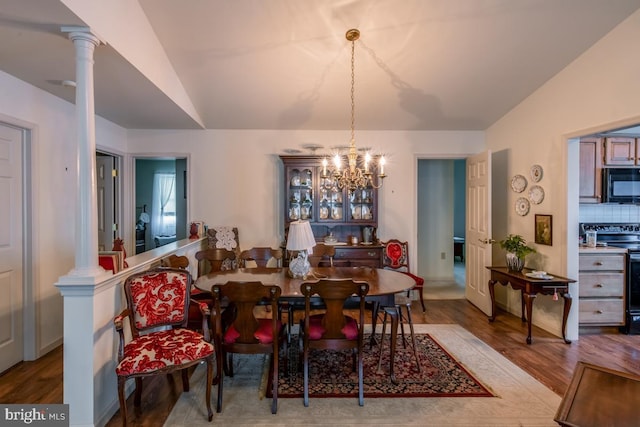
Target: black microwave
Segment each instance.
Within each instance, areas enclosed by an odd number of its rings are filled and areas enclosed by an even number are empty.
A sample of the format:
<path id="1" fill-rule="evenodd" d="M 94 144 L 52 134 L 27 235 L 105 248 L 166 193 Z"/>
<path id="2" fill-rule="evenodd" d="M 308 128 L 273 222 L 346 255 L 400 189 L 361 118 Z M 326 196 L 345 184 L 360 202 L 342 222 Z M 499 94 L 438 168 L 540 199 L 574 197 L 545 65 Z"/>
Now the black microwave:
<path id="1" fill-rule="evenodd" d="M 640 168 L 605 168 L 603 171 L 603 201 L 610 203 L 640 203 Z"/>

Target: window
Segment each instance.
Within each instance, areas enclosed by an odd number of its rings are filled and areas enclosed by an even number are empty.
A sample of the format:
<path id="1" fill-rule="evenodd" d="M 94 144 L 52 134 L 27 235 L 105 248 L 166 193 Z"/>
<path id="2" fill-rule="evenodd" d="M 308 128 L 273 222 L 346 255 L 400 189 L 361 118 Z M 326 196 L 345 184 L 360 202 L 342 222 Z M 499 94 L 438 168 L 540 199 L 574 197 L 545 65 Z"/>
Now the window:
<path id="1" fill-rule="evenodd" d="M 172 236 L 176 234 L 176 195 L 175 174 L 163 173 L 157 173 L 154 175 L 153 196 L 153 203 L 152 234 L 155 236 Z"/>

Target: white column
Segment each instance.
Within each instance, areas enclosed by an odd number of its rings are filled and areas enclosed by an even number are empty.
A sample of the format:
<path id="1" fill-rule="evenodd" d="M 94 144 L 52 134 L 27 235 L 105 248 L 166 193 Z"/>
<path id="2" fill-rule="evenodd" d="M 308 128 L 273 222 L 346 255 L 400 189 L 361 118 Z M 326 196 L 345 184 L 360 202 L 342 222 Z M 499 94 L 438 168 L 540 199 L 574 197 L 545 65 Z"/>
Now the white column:
<path id="1" fill-rule="evenodd" d="M 70 426 L 94 426 L 96 422 L 95 404 L 96 388 L 100 385 L 96 382 L 95 343 L 97 326 L 95 322 L 97 285 L 109 274 L 98 265 L 98 240 L 95 157 L 95 123 L 93 69 L 93 55 L 95 47 L 100 44 L 100 40 L 85 27 L 63 27 L 62 32 L 69 33 L 69 37 L 74 43 L 76 59 L 77 178 L 77 189 L 75 267 L 65 276 L 60 277 L 56 285 L 64 298 L 63 401 L 70 405 Z"/>
<path id="2" fill-rule="evenodd" d="M 94 89 L 93 67 L 94 61 L 93 56 L 95 47 L 100 44 L 100 40 L 87 29 L 79 28 L 62 28 L 69 31 L 69 37 L 74 43 L 76 54 L 76 100 L 77 172 L 77 206 L 75 266 L 70 275 L 92 276 L 101 274 L 103 270 L 98 265 L 98 236 L 96 180 L 96 161 Z"/>

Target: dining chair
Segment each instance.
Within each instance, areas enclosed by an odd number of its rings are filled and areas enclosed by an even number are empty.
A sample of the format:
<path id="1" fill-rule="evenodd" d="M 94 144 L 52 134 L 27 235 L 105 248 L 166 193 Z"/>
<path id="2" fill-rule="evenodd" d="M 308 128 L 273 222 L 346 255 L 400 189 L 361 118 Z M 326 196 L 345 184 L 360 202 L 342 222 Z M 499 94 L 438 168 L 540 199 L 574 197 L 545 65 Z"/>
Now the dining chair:
<path id="1" fill-rule="evenodd" d="M 135 378 L 135 386 L 134 407 L 140 407 L 142 392 L 142 379 L 149 376 L 167 374 L 180 370 L 182 375 L 183 391 L 189 391 L 188 367 L 205 362 L 207 371 L 206 404 L 209 422 L 214 417 L 211 408 L 211 386 L 213 379 L 214 345 L 209 342 L 208 331 L 204 319 L 210 315 L 208 305 L 195 303 L 201 309 L 202 313 L 204 335 L 193 330 L 186 328 L 188 311 L 190 303 L 189 293 L 192 282 L 191 274 L 184 269 L 166 268 L 159 268 L 130 275 L 125 281 L 124 290 L 127 307 L 113 321 L 119 336 L 118 363 L 115 369 L 118 384 L 117 388 L 123 426 L 127 425 L 127 409 L 125 397 L 125 384 L 128 379 Z M 131 339 L 125 344 L 124 322 L 129 323 Z"/>
<path id="2" fill-rule="evenodd" d="M 308 257 L 308 260 L 312 267 L 334 267 L 335 246 L 318 243 L 313 247 L 312 252 Z"/>
<path id="3" fill-rule="evenodd" d="M 197 304 L 190 304 L 189 307 L 187 328 L 202 332 L 203 319 L 204 321 L 210 331 L 209 316 L 203 317 Z M 169 256 L 161 259 L 161 267 L 188 269 L 190 262 L 188 256 L 180 256 L 173 254 Z M 192 285 L 190 292 L 190 298 L 199 303 L 205 303 L 211 310 L 213 301 L 209 292 L 199 290 L 199 289 Z"/>
<path id="4" fill-rule="evenodd" d="M 391 239 L 388 241 L 383 243 L 384 248 L 383 253 L 383 268 L 401 272 L 411 277 L 415 282 L 415 286 L 406 292 L 408 297 L 410 295 L 410 291 L 414 289 L 418 291 L 423 312 L 426 312 L 423 293 L 424 283 L 424 279 L 410 272 L 409 259 L 408 242 L 402 242 L 396 239 Z"/>
<path id="5" fill-rule="evenodd" d="M 230 281 L 223 285 L 214 285 L 211 290 L 214 302 L 214 309 L 212 313 L 214 320 L 214 342 L 216 346 L 217 377 L 218 391 L 216 410 L 221 413 L 223 393 L 223 374 L 233 377 L 233 354 L 259 354 L 263 353 L 271 355 L 272 377 L 272 400 L 271 411 L 274 415 L 277 411 L 279 350 L 284 345 L 283 355 L 286 361 L 288 351 L 286 335 L 286 329 L 277 315 L 272 315 L 268 318 L 257 318 L 255 308 L 266 301 L 270 304 L 272 313 L 278 313 L 278 304 L 282 289 L 275 285 L 265 285 L 258 281 L 246 282 Z M 222 307 L 223 300 L 229 305 L 223 312 Z"/>
<path id="6" fill-rule="evenodd" d="M 353 368 L 357 368 L 359 389 L 358 397 L 359 405 L 364 406 L 363 371 L 363 337 L 365 302 L 365 297 L 369 290 L 369 284 L 365 282 L 360 282 L 349 279 L 345 280 L 333 280 L 325 279 L 317 282 L 306 282 L 301 284 L 300 291 L 305 300 L 305 314 L 300 323 L 300 330 L 303 358 L 304 382 L 304 406 L 309 406 L 309 357 L 311 349 L 340 350 L 351 349 Z M 344 303 L 354 295 L 359 298 L 359 314 L 358 319 L 344 314 Z M 320 297 L 326 308 L 323 313 L 312 314 L 312 298 Z"/>
<path id="7" fill-rule="evenodd" d="M 279 248 L 275 249 L 270 247 L 253 247 L 253 248 L 241 251 L 239 258 L 241 262 L 241 266 L 245 268 L 263 267 L 270 268 L 275 268 L 282 267 L 283 263 L 283 251 Z"/>
<path id="8" fill-rule="evenodd" d="M 237 268 L 237 257 L 235 251 L 219 248 L 209 248 L 196 252 L 195 257 L 198 262 L 198 277 L 199 277 L 210 272 L 228 270 L 233 270 Z"/>
<path id="9" fill-rule="evenodd" d="M 395 376 L 394 369 L 397 329 L 399 325 L 403 347 L 407 349 L 407 341 L 404 328 L 405 324 L 409 325 L 410 335 L 410 345 L 416 364 L 417 371 L 421 373 L 421 368 L 415 339 L 414 326 L 411 314 L 411 300 L 403 295 L 397 294 L 394 297 L 394 306 L 383 306 L 380 312 L 382 316 L 382 328 L 377 369 L 380 372 L 384 348 L 387 322 L 389 318 L 391 321 L 389 336 L 390 362 L 389 372 L 392 383 L 397 384 L 397 380 Z"/>
<path id="10" fill-rule="evenodd" d="M 312 268 L 313 267 L 333 267 L 333 258 L 335 255 L 335 246 L 318 243 L 313 247 L 312 254 L 308 254 L 308 260 Z M 289 331 L 291 331 L 294 325 L 294 315 L 295 311 L 300 311 L 304 310 L 304 303 L 296 300 L 289 300 L 286 302 L 287 310 L 287 316 Z M 324 304 L 317 302 L 312 302 L 313 308 L 324 308 Z"/>

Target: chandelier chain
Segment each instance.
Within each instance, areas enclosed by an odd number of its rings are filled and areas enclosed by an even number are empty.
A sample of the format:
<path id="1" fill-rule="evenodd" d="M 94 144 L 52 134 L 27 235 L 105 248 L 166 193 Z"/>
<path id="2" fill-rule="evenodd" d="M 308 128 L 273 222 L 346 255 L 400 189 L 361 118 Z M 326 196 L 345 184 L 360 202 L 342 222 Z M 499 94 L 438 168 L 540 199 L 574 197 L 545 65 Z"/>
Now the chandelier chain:
<path id="1" fill-rule="evenodd" d="M 355 40 L 352 40 L 351 59 L 351 143 L 355 145 Z"/>

